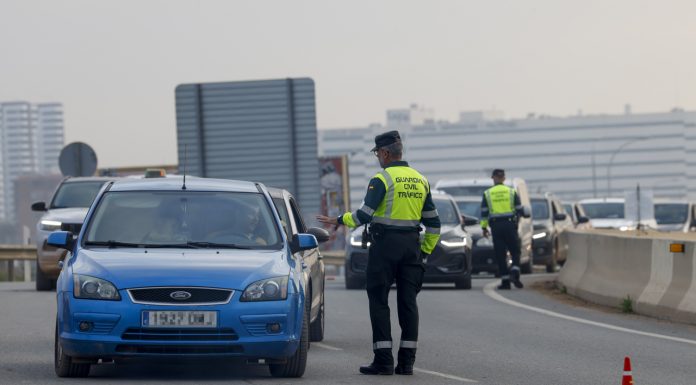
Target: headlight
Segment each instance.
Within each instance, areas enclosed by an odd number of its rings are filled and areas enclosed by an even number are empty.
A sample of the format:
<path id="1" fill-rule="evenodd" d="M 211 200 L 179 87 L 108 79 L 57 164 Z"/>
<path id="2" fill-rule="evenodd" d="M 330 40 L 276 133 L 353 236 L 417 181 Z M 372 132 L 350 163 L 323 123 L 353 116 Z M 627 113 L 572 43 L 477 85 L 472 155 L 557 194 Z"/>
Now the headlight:
<path id="1" fill-rule="evenodd" d="M 480 247 L 484 247 L 491 246 L 493 245 L 491 240 L 489 239 L 491 238 L 483 237 L 476 241 L 476 245 Z"/>
<path id="2" fill-rule="evenodd" d="M 74 277 L 74 297 L 82 299 L 111 300 L 117 301 L 121 299 L 117 289 L 113 284 L 105 280 L 85 275 L 80 275 L 76 274 Z"/>
<path id="3" fill-rule="evenodd" d="M 532 238 L 535 239 L 539 239 L 544 238 L 548 235 L 547 234 L 546 232 L 542 232 L 534 234 Z"/>
<path id="4" fill-rule="evenodd" d="M 622 231 L 626 231 L 630 230 L 630 227 L 628 226 L 623 226 L 619 227 L 619 230 Z"/>
<path id="5" fill-rule="evenodd" d="M 54 231 L 61 230 L 62 223 L 60 221 L 46 220 L 41 220 L 40 225 L 41 230 L 48 231 Z"/>
<path id="6" fill-rule="evenodd" d="M 240 301 L 244 302 L 259 301 L 265 301 L 284 300 L 287 298 L 288 284 L 288 279 L 287 275 L 282 277 L 278 277 L 257 281 L 249 285 L 244 291 L 241 297 Z"/>
<path id="7" fill-rule="evenodd" d="M 446 240 L 441 240 L 441 242 L 444 246 L 449 247 L 462 247 L 466 246 L 467 242 L 467 238 L 465 237 L 459 237 L 455 238 L 451 238 Z"/>
<path id="8" fill-rule="evenodd" d="M 362 236 L 360 235 L 351 235 L 350 241 L 351 245 L 357 247 L 361 247 L 362 245 Z M 368 243 L 366 244 L 369 248 L 370 245 L 370 242 L 366 242 Z"/>

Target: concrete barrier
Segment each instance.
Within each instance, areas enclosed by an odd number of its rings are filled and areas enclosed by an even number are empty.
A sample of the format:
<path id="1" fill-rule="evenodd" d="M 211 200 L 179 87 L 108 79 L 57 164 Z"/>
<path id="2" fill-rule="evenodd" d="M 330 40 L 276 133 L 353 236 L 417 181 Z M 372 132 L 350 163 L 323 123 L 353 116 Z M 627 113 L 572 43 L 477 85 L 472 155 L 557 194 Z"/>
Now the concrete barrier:
<path id="1" fill-rule="evenodd" d="M 558 280 L 566 289 L 568 293 L 593 302 L 614 307 L 620 306 L 623 300 L 630 296 L 634 312 L 661 318 L 696 324 L 696 239 L 683 236 L 653 233 L 648 234 L 636 233 L 600 231 L 574 231 L 564 233 L 569 245 L 569 254 L 565 265 L 561 271 Z M 685 253 L 670 253 L 670 243 L 685 243 Z"/>

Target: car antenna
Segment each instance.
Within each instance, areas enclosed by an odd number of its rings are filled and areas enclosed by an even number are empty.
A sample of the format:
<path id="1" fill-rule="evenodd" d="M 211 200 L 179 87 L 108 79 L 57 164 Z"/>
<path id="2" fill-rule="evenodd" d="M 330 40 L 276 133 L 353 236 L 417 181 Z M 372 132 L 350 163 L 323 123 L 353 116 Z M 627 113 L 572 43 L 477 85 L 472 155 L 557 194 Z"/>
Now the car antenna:
<path id="1" fill-rule="evenodd" d="M 186 190 L 186 183 L 185 185 L 186 179 L 186 172 L 187 154 L 187 146 L 188 145 L 184 144 L 184 155 L 183 174 L 183 181 L 182 190 Z"/>

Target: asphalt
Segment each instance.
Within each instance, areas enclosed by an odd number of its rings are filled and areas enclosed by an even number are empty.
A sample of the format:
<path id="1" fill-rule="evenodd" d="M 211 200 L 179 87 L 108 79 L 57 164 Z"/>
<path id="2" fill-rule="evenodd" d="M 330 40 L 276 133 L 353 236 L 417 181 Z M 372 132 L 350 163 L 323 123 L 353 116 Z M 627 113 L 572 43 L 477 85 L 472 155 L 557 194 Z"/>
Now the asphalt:
<path id="1" fill-rule="evenodd" d="M 311 384 L 517 384 L 620 384 L 625 356 L 632 357 L 634 384 L 696 384 L 694 365 L 696 354 L 696 327 L 689 326 L 559 301 L 529 288 L 499 293 L 513 304 L 499 301 L 486 294 L 483 289 L 493 279 L 475 279 L 472 291 L 460 291 L 446 285 L 426 286 L 419 296 L 421 319 L 418 357 L 415 376 L 365 376 L 358 373 L 358 366 L 371 360 L 371 340 L 367 298 L 365 291 L 346 291 L 341 280 L 328 281 L 326 296 L 327 321 L 325 341 L 311 346 L 306 374 L 302 379 L 277 379 L 270 377 L 266 368 L 227 360 L 185 362 L 139 362 L 122 365 L 109 364 L 93 367 L 89 379 L 59 379 L 53 373 L 53 330 L 55 315 L 55 293 L 34 292 L 32 283 L 0 283 L 0 384 L 44 384 L 63 383 L 118 384 L 122 383 L 159 384 L 241 383 L 260 384 L 304 383 Z M 552 279 L 553 275 L 540 275 L 522 277 L 528 285 L 534 280 Z M 394 340 L 399 341 L 397 317 L 393 311 L 392 318 Z M 514 304 L 522 304 L 533 308 L 522 308 Z M 390 299 L 395 310 L 394 295 Z M 574 318 L 558 318 L 557 314 Z"/>

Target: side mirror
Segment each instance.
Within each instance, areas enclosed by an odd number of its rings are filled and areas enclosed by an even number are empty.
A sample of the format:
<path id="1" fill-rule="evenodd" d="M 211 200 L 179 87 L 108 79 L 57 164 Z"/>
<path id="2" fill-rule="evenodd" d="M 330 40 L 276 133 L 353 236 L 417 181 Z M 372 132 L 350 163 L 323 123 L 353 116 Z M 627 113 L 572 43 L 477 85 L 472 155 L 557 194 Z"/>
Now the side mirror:
<path id="1" fill-rule="evenodd" d="M 290 245 L 292 254 L 297 252 L 302 251 L 313 249 L 318 247 L 318 243 L 316 237 L 311 234 L 302 233 L 304 234 L 297 234 L 293 235 Z"/>
<path id="2" fill-rule="evenodd" d="M 324 229 L 316 227 L 309 227 L 311 228 L 307 229 L 307 233 L 314 235 L 314 236 L 319 243 L 322 243 L 327 241 L 330 239 L 330 235 L 328 231 Z"/>
<path id="3" fill-rule="evenodd" d="M 463 216 L 462 217 L 462 218 L 464 226 L 472 226 L 480 223 L 479 219 L 475 217 Z"/>
<path id="4" fill-rule="evenodd" d="M 530 218 L 532 216 L 531 209 L 529 206 L 525 205 L 522 208 L 522 217 L 526 218 Z"/>
<path id="5" fill-rule="evenodd" d="M 55 231 L 48 235 L 47 244 L 54 247 L 69 250 L 73 248 L 74 244 L 73 233 L 66 231 Z"/>
<path id="6" fill-rule="evenodd" d="M 587 217 L 585 216 L 582 216 L 578 217 L 578 223 L 580 224 L 587 223 L 591 220 Z"/>
<path id="7" fill-rule="evenodd" d="M 565 213 L 558 213 L 554 215 L 554 220 L 558 221 L 562 221 L 566 220 L 567 216 Z"/>
<path id="8" fill-rule="evenodd" d="M 31 205 L 31 210 L 34 211 L 47 211 L 46 204 L 45 202 L 36 202 Z"/>

